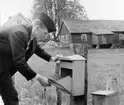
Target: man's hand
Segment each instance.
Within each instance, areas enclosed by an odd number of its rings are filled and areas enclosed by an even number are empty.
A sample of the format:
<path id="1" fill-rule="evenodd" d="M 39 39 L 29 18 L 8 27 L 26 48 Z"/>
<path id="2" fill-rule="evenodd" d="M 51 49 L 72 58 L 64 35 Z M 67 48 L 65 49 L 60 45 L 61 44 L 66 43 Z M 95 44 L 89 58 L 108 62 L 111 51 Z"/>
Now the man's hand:
<path id="1" fill-rule="evenodd" d="M 36 78 L 35 76 L 33 80 L 37 80 L 42 86 L 50 86 L 50 84 L 48 80 L 49 79 L 45 77 L 38 74 L 37 73 Z"/>
<path id="2" fill-rule="evenodd" d="M 62 54 L 59 54 L 54 57 L 52 55 L 51 60 L 51 61 L 56 62 L 58 61 L 60 57 L 64 57 L 63 56 Z"/>

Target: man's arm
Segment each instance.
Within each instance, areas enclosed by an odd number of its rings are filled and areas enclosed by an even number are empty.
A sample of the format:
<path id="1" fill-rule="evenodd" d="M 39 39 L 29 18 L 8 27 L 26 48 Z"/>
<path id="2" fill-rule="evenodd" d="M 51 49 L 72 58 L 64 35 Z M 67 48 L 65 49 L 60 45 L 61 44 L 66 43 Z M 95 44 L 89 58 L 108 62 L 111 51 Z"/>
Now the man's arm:
<path id="1" fill-rule="evenodd" d="M 54 57 L 52 56 L 46 52 L 44 52 L 46 51 L 39 47 L 41 46 L 37 45 L 36 47 L 35 54 L 47 61 L 49 61 L 47 62 L 51 61 L 55 62 L 59 60 L 59 58 L 63 56 L 62 54 L 57 55 Z"/>
<path id="2" fill-rule="evenodd" d="M 36 47 L 35 54 L 47 61 L 49 62 L 51 60 L 52 56 L 46 52 L 45 51 L 44 49 L 40 48 L 40 46 L 38 44 Z"/>
<path id="3" fill-rule="evenodd" d="M 12 33 L 9 37 L 11 49 L 12 51 L 12 55 L 14 63 L 15 69 L 19 71 L 27 80 L 30 80 L 36 76 L 36 72 L 33 71 L 30 67 L 25 60 L 25 49 L 27 45 L 27 41 L 24 33 L 20 32 L 15 32 L 17 33 Z"/>

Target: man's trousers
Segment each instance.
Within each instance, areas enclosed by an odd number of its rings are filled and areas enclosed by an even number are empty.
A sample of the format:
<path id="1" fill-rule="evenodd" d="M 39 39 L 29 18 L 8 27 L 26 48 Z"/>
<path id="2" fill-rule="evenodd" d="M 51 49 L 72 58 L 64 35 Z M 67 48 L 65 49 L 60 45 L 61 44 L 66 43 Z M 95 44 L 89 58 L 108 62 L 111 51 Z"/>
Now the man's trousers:
<path id="1" fill-rule="evenodd" d="M 13 83 L 11 76 L 9 72 L 3 72 L 1 73 L 0 74 L 0 94 L 3 100 L 4 104 L 5 105 L 19 105 L 18 95 Z"/>

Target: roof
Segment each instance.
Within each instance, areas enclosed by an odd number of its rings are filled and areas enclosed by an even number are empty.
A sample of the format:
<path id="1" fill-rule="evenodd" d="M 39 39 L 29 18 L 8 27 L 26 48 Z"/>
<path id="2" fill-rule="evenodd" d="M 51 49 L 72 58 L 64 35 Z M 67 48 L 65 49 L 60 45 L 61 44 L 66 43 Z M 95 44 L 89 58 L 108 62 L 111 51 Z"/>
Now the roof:
<path id="1" fill-rule="evenodd" d="M 69 19 L 65 19 L 67 20 L 63 20 L 63 22 L 66 26 L 70 33 L 89 33 L 87 32 L 98 34 L 113 34 L 114 30 L 116 32 L 124 32 L 124 21 L 116 20 L 83 20 Z"/>
<path id="2" fill-rule="evenodd" d="M 68 20 L 63 20 L 64 23 L 68 29 L 70 33 L 90 33 L 91 31 L 87 28 L 86 28 L 82 25 L 82 21 L 78 20 L 70 19 L 66 19 Z"/>
<path id="3" fill-rule="evenodd" d="M 19 15 L 29 24 L 31 24 L 31 21 L 27 18 L 26 18 L 20 13 L 17 14 L 9 19 L 7 22 L 6 22 L 1 26 L 6 26 L 6 24 L 7 24 L 14 20 L 14 18 L 15 20 L 18 15 Z"/>
<path id="4" fill-rule="evenodd" d="M 104 35 L 102 34 L 106 35 L 105 34 L 113 35 L 114 33 L 111 31 L 107 29 L 101 29 L 97 30 L 99 29 L 95 30 L 91 29 L 90 31 L 95 34 L 98 35 Z"/>

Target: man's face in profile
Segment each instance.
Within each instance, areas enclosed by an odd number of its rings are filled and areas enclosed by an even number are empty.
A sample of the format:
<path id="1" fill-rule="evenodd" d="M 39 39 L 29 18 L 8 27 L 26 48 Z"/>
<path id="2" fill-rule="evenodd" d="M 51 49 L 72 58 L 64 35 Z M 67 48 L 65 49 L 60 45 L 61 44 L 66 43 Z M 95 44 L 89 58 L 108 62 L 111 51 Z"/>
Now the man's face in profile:
<path id="1" fill-rule="evenodd" d="M 49 33 L 46 27 L 42 22 L 41 24 L 37 25 L 36 29 L 34 35 L 35 33 L 35 37 L 37 41 L 38 42 L 42 41 L 48 37 Z"/>

